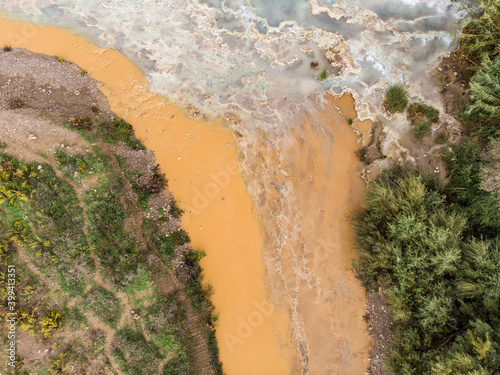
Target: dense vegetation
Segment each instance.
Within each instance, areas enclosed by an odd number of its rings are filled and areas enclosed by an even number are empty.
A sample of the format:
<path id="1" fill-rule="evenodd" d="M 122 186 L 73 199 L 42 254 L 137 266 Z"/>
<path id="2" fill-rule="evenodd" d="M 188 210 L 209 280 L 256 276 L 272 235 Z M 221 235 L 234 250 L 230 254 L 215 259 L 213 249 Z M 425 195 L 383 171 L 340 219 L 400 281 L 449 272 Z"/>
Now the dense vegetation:
<path id="1" fill-rule="evenodd" d="M 209 300 L 210 292 L 202 283 L 201 269 L 198 262 L 203 254 L 188 248 L 189 238 L 186 232 L 178 229 L 175 220 L 183 212 L 162 193 L 167 181 L 154 167 L 145 177 L 130 166 L 126 157 L 114 154 L 119 151 L 128 156 L 143 148 L 128 124 L 121 119 L 95 125 L 89 117 L 71 118 L 66 125 L 94 143 L 86 153 L 74 155 L 62 148 L 56 150 L 52 156 L 39 154 L 47 163 L 27 163 L 9 156 L 6 143 L 0 151 L 0 316 L 5 317 L 8 311 L 7 265 L 16 264 L 18 336 L 34 335 L 48 354 L 35 360 L 16 356 L 16 373 L 60 374 L 71 368 L 80 373 L 113 373 L 117 366 L 124 374 L 186 374 L 198 372 L 194 358 L 200 344 L 193 338 L 199 331 L 211 353 L 211 364 L 216 373 L 222 372 L 214 335 L 213 306 Z M 153 196 L 157 203 L 162 196 L 164 207 L 154 212 L 146 211 Z M 0 339 L 6 348 L 7 334 Z M 180 271 L 173 269 L 174 259 Z M 55 173 L 55 166 L 63 173 Z M 6 366 L 3 373 L 10 373 Z M 73 340 L 66 339 L 69 333 Z"/>
<path id="2" fill-rule="evenodd" d="M 464 118 L 470 121 L 479 121 L 482 125 L 482 131 L 488 136 L 496 138 L 500 136 L 500 58 L 498 57 L 493 60 L 490 59 L 488 55 L 485 55 L 479 68 L 471 80 L 470 87 L 471 101 L 464 111 Z"/>
<path id="3" fill-rule="evenodd" d="M 477 204 L 473 197 L 458 204 L 450 192 L 454 189 L 473 189 L 472 185 L 459 185 L 461 179 L 453 179 L 451 186 L 441 187 L 438 182 L 415 173 L 400 171 L 393 171 L 387 173 L 375 183 L 368 195 L 364 212 L 359 215 L 356 225 L 358 236 L 357 245 L 361 255 L 359 264 L 368 285 L 383 287 L 395 321 L 393 342 L 388 354 L 387 369 L 396 374 L 473 374 L 494 374 L 500 371 L 500 251 L 498 233 L 489 232 L 489 238 L 479 235 L 485 232 L 482 220 L 468 220 L 469 209 Z M 476 161 L 463 159 L 457 163 L 457 168 L 469 170 L 461 176 L 473 181 Z M 492 215 L 498 216 L 498 202 L 495 197 L 491 197 Z M 494 220 L 486 212 L 481 214 L 487 222 Z"/>
<path id="4" fill-rule="evenodd" d="M 500 136 L 500 30 L 500 0 L 478 0 L 473 2 L 464 2 L 464 7 L 467 11 L 467 17 L 465 21 L 460 41 L 460 52 L 466 55 L 468 59 L 472 62 L 475 73 L 470 83 L 469 91 L 471 99 L 463 114 L 463 120 L 476 124 L 476 128 L 482 132 L 488 137 L 496 138 Z"/>
<path id="5" fill-rule="evenodd" d="M 385 366 L 392 374 L 479 375 L 500 374 L 500 209 L 497 191 L 484 191 L 483 182 L 486 171 L 482 166 L 491 149 L 500 139 L 500 0 L 480 0 L 463 4 L 469 15 L 465 21 L 458 54 L 466 57 L 474 71 L 469 88 L 470 100 L 458 117 L 473 130 L 457 144 L 444 147 L 441 156 L 446 163 L 448 171 L 446 183 L 420 172 L 398 169 L 387 171 L 375 182 L 368 193 L 365 206 L 356 218 L 357 244 L 360 256 L 358 265 L 366 286 L 383 290 L 394 320 L 393 339 L 387 351 Z M 426 132 L 425 128 L 438 119 L 438 112 L 431 107 L 421 104 L 411 104 L 406 112 L 418 139 Z M 446 143 L 446 137 L 436 138 L 436 143 Z"/>
<path id="6" fill-rule="evenodd" d="M 500 4 L 498 0 L 475 0 L 467 1 L 462 1 L 463 7 L 467 12 L 466 18 L 463 21 L 463 27 L 460 39 L 460 48 L 467 56 L 473 60 L 479 61 L 486 55 L 492 58 L 496 58 L 500 53 L 500 48 L 499 44 L 500 38 L 500 30 L 498 26 L 500 23 Z"/>

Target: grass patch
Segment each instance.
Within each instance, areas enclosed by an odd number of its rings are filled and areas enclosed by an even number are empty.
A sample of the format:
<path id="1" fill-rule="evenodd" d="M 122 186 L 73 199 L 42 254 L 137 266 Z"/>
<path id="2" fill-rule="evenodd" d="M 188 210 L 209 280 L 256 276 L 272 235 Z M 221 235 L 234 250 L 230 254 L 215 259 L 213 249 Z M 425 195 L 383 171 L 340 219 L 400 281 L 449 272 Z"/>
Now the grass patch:
<path id="1" fill-rule="evenodd" d="M 145 328 L 149 331 L 151 338 L 158 346 L 162 351 L 164 355 L 170 353 L 177 357 L 181 357 L 185 355 L 182 342 L 187 343 L 189 336 L 182 325 L 186 317 L 184 307 L 175 294 L 167 296 L 159 296 L 156 302 L 147 307 L 145 317 Z"/>
<path id="2" fill-rule="evenodd" d="M 84 178 L 90 174 L 101 172 L 108 170 L 109 158 L 105 155 L 98 153 L 89 152 L 81 155 L 68 155 L 65 150 L 62 148 L 55 151 L 56 160 L 59 168 L 66 176 L 76 182 L 80 182 Z"/>
<path id="3" fill-rule="evenodd" d="M 175 256 L 174 251 L 176 247 L 181 246 L 185 244 L 190 242 L 189 235 L 182 229 L 172 232 L 169 236 L 163 237 L 164 236 L 155 237 L 155 244 L 161 257 L 168 256 L 166 257 L 172 258 Z"/>
<path id="4" fill-rule="evenodd" d="M 326 68 L 324 68 L 320 74 L 319 77 L 320 81 L 323 81 L 327 79 L 328 75 L 327 70 L 326 72 Z"/>
<path id="5" fill-rule="evenodd" d="M 420 103 L 412 103 L 408 108 L 407 113 L 409 121 L 413 124 L 416 124 L 424 119 L 428 120 L 431 123 L 439 123 L 439 111 L 431 106 Z"/>
<path id="6" fill-rule="evenodd" d="M 115 157 L 117 161 L 120 168 L 124 169 L 126 166 L 126 158 L 116 154 L 114 154 Z"/>
<path id="7" fill-rule="evenodd" d="M 129 375 L 135 375 L 152 374 L 156 373 L 161 355 L 158 346 L 151 342 L 147 342 L 143 334 L 128 328 L 117 331 L 114 342 L 115 349 L 112 354 L 119 365 L 122 371 Z"/>
<path id="8" fill-rule="evenodd" d="M 120 302 L 111 291 L 109 291 L 100 286 L 94 286 L 85 296 L 84 300 L 85 308 L 93 313 L 103 321 L 114 328 L 116 328 L 118 322 L 121 315 L 122 308 Z"/>
<path id="9" fill-rule="evenodd" d="M 420 103 L 411 103 L 407 110 L 407 115 L 410 122 L 411 123 L 414 136 L 417 140 L 421 140 L 424 136 L 431 132 L 431 125 L 439 122 L 439 111 L 431 106 Z"/>
<path id="10" fill-rule="evenodd" d="M 64 314 L 66 318 L 66 321 L 68 325 L 71 329 L 75 331 L 79 329 L 83 326 L 88 326 L 88 321 L 86 317 L 78 307 L 74 306 L 70 308 L 66 308 Z"/>
<path id="11" fill-rule="evenodd" d="M 100 139 L 106 143 L 124 143 L 133 150 L 144 150 L 145 148 L 139 140 L 135 136 L 134 127 L 122 119 L 118 118 L 100 123 L 96 126 L 88 116 L 72 117 L 66 122 L 66 126 L 71 129 L 78 131 L 82 137 L 93 142 L 93 139 Z M 99 109 L 93 105 L 92 109 L 93 113 L 97 113 Z"/>
<path id="12" fill-rule="evenodd" d="M 408 94 L 405 88 L 402 85 L 396 84 L 389 87 L 386 92 L 385 97 L 382 104 L 385 110 L 391 114 L 396 113 L 402 113 L 406 108 L 408 104 Z"/>
<path id="13" fill-rule="evenodd" d="M 69 184 L 57 177 L 49 165 L 43 165 L 39 171 L 37 163 L 22 163 L 4 154 L 0 154 L 0 168 L 2 172 L 2 177 L 0 183 L 0 203 L 5 206 L 3 221 L 9 223 L 10 229 L 9 235 L 11 240 L 23 247 L 33 258 L 33 262 L 43 273 L 55 275 L 62 289 L 73 295 L 77 295 L 82 292 L 86 281 L 94 270 L 94 264 L 90 256 L 83 231 L 83 213 L 73 189 Z"/>
<path id="14" fill-rule="evenodd" d="M 151 300 L 153 300 L 155 295 L 157 292 L 154 284 L 151 279 L 151 272 L 147 270 L 144 265 L 140 264 L 137 269 L 136 273 L 128 279 L 124 289 L 127 294 L 129 295 L 134 307 L 139 310 L 143 309 L 145 305 L 149 304 Z"/>
<path id="15" fill-rule="evenodd" d="M 441 131 L 435 138 L 434 141 L 437 144 L 442 145 L 446 143 L 448 139 L 448 136 L 446 132 L 445 131 Z"/>
<path id="16" fill-rule="evenodd" d="M 134 129 L 131 125 L 120 118 L 117 118 L 110 121 L 100 123 L 98 128 L 100 134 L 102 134 L 104 138 L 104 142 L 109 143 L 114 143 L 123 142 L 132 149 L 137 150 L 144 150 L 145 148 L 139 140 L 135 136 Z"/>
<path id="17" fill-rule="evenodd" d="M 124 228 L 125 221 L 127 214 L 124 206 L 119 197 L 122 191 L 120 179 L 116 178 L 108 181 L 101 181 L 98 187 L 89 191 L 85 194 L 84 201 L 87 208 L 87 215 L 89 231 L 89 238 L 95 253 L 101 260 L 103 276 L 110 279 L 118 286 L 124 286 L 127 279 L 132 278 L 136 272 L 137 264 L 138 248 Z"/>

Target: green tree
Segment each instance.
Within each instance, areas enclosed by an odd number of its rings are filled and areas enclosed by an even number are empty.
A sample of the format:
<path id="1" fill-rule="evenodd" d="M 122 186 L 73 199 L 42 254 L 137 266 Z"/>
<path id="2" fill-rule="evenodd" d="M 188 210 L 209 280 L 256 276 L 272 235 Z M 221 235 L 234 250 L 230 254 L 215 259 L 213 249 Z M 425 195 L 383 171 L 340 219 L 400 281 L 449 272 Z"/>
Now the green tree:
<path id="1" fill-rule="evenodd" d="M 470 58 L 474 59 L 481 58 L 485 53 L 492 57 L 500 55 L 500 0 L 482 0 L 470 1 L 466 0 L 462 2 L 463 8 L 467 12 L 467 16 L 464 20 L 462 33 L 460 39 L 460 44 L 461 48 Z"/>
<path id="2" fill-rule="evenodd" d="M 489 125 L 484 129 L 489 135 L 500 136 L 500 56 L 492 60 L 485 54 L 480 68 L 472 78 L 469 91 L 471 95 L 471 103 L 465 108 L 464 113 L 468 119 L 476 119 Z"/>

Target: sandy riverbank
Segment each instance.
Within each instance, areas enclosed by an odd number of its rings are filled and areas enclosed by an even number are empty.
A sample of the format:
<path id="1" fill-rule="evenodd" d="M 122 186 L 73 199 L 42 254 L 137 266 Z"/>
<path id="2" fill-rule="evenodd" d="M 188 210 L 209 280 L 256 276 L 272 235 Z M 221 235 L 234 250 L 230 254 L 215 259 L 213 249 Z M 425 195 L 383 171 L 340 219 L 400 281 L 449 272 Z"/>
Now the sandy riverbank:
<path id="1" fill-rule="evenodd" d="M 0 37 L 0 45 L 10 45 L 60 57 L 74 62 L 100 82 L 114 112 L 134 125 L 137 135 L 155 153 L 169 181 L 169 187 L 185 211 L 183 225 L 190 235 L 194 247 L 206 250 L 207 256 L 203 262 L 206 279 L 215 289 L 213 301 L 220 316 L 217 335 L 225 370 L 228 374 L 296 374 L 300 366 L 314 374 L 324 368 L 330 373 L 363 374 L 367 366 L 368 338 L 362 316 L 365 310 L 364 292 L 352 273 L 350 266 L 351 258 L 355 257 L 347 214 L 359 205 L 365 191 L 356 169 L 361 167 L 354 154 L 357 137 L 347 124 L 347 117 L 355 117 L 352 99 L 346 97 L 335 103 L 333 98 L 327 98 L 324 108 L 312 117 L 323 125 L 320 129 L 305 120 L 292 138 L 297 142 L 277 152 L 255 145 L 270 171 L 286 170 L 286 180 L 293 186 L 297 204 L 282 205 L 283 191 L 267 189 L 280 181 L 266 174 L 259 176 L 259 160 L 247 158 L 242 175 L 238 166 L 238 148 L 231 133 L 221 125 L 192 119 L 157 95 L 148 90 L 148 82 L 137 68 L 117 51 L 101 49 L 65 30 L 0 20 L 0 27 L 6 31 Z M 242 176 L 248 181 L 253 178 L 268 186 L 262 196 L 266 203 L 254 205 Z M 303 216 L 299 233 L 278 220 L 287 214 Z M 298 253 L 301 242 L 307 250 L 302 254 Z M 324 142 L 330 135 L 336 146 Z M 251 187 L 254 202 L 258 193 Z M 282 236 L 293 238 L 289 243 Z"/>

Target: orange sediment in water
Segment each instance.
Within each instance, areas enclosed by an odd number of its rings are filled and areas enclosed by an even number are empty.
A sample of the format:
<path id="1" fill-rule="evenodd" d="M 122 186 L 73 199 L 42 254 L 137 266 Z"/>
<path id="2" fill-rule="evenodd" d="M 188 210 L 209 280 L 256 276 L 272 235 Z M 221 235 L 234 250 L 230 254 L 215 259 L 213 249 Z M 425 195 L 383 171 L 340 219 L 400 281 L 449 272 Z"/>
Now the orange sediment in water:
<path id="1" fill-rule="evenodd" d="M 317 133 L 305 122 L 289 149 L 276 154 L 262 152 L 268 164 L 282 157 L 298 203 L 291 208 L 304 217 L 301 224 L 300 239 L 310 251 L 303 255 L 315 280 L 321 280 L 321 284 L 298 281 L 295 311 L 300 317 L 297 327 L 290 313 L 290 301 L 282 302 L 280 296 L 288 280 L 296 280 L 296 271 L 284 261 L 288 254 L 284 246 L 276 261 L 283 263 L 282 276 L 276 275 L 269 255 L 275 247 L 266 228 L 274 228 L 276 232 L 287 229 L 277 227 L 274 215 L 278 212 L 267 212 L 263 207 L 254 207 L 238 165 L 238 150 L 231 133 L 218 123 L 192 119 L 161 97 L 148 90 L 148 82 L 139 69 L 117 51 L 99 48 L 66 30 L 50 27 L 32 25 L 0 18 L 0 45 L 9 45 L 59 57 L 74 62 L 102 84 L 101 88 L 108 98 L 111 110 L 133 125 L 137 135 L 149 149 L 155 151 L 158 162 L 169 181 L 169 187 L 185 212 L 181 221 L 191 238 L 193 247 L 208 253 L 202 262 L 205 279 L 214 289 L 213 302 L 219 315 L 217 337 L 225 373 L 232 375 L 274 375 L 299 373 L 297 346 L 291 339 L 302 340 L 308 348 L 308 365 L 311 374 L 365 374 L 368 338 L 362 316 L 365 310 L 364 292 L 351 271 L 350 261 L 354 256 L 350 224 L 345 215 L 360 205 L 364 192 L 363 184 L 354 169 L 361 167 L 354 154 L 357 137 L 347 124 L 347 118 L 356 118 L 352 96 L 344 96 L 339 99 L 327 98 L 325 107 L 317 117 L 335 140 L 335 147 L 324 147 L 324 133 Z M 281 197 L 269 195 L 267 207 L 279 207 L 272 201 Z M 321 294 L 316 291 L 319 285 L 327 292 Z M 247 178 L 253 174 L 247 170 L 242 172 Z"/>
<path id="2" fill-rule="evenodd" d="M 262 155 L 249 162 L 245 172 L 249 174 L 254 170 L 253 179 L 261 178 L 265 181 L 258 186 L 269 186 L 261 193 L 266 196 L 261 215 L 266 230 L 264 259 L 266 266 L 270 295 L 279 310 L 290 311 L 293 336 L 296 343 L 301 369 L 307 369 L 309 374 L 364 374 L 368 365 L 368 351 L 369 341 L 366 324 L 362 319 L 366 309 L 364 290 L 352 271 L 352 259 L 357 257 L 353 245 L 353 238 L 350 214 L 360 207 L 364 194 L 364 184 L 359 176 L 362 166 L 354 151 L 358 144 L 358 137 L 348 122 L 348 118 L 356 119 L 353 99 L 349 94 L 338 98 L 327 95 L 307 99 L 307 112 L 299 112 L 289 121 L 287 131 L 289 135 L 276 146 L 261 142 L 248 155 Z M 262 160 L 266 160 L 268 172 L 264 173 L 259 166 Z M 300 369 L 295 368 L 293 373 L 299 373 Z"/>
<path id="3" fill-rule="evenodd" d="M 155 151 L 158 162 L 169 180 L 169 187 L 185 212 L 182 219 L 182 224 L 189 234 L 194 248 L 204 250 L 208 255 L 202 262 L 206 281 L 214 287 L 213 303 L 220 314 L 217 331 L 221 359 L 228 374 L 289 374 L 288 366 L 277 339 L 278 332 L 287 329 L 287 317 L 277 314 L 267 302 L 263 266 L 261 258 L 262 240 L 258 221 L 254 213 L 251 199 L 238 168 L 237 153 L 232 134 L 220 125 L 191 119 L 164 99 L 148 90 L 148 82 L 138 68 L 117 51 L 100 48 L 66 30 L 0 19 L 0 45 L 8 45 L 50 55 L 54 55 L 75 63 L 102 84 L 101 89 L 107 96 L 112 111 L 133 125 L 137 135 L 149 149 Z"/>

